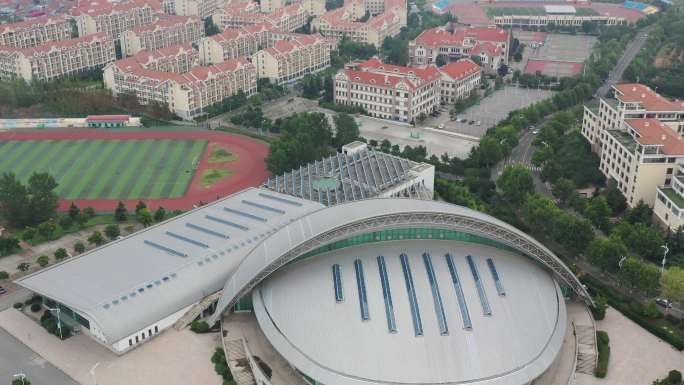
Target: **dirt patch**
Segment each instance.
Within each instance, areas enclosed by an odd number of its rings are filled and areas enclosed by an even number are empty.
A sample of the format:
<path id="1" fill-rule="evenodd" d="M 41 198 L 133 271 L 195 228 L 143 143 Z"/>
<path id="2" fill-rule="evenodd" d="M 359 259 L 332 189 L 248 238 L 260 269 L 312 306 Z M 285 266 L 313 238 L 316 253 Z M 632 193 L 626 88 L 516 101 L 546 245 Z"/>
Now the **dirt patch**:
<path id="1" fill-rule="evenodd" d="M 209 188 L 221 180 L 232 175 L 232 171 L 227 169 L 205 169 L 202 173 L 201 181 L 201 185 L 206 188 Z"/>

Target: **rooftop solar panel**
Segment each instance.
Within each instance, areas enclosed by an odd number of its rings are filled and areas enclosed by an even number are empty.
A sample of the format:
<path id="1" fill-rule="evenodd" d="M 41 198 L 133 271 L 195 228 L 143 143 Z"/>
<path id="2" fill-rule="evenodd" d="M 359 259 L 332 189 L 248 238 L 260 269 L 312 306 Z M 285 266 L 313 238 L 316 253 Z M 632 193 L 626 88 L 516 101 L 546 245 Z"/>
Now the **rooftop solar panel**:
<path id="1" fill-rule="evenodd" d="M 362 320 L 366 321 L 370 319 L 369 312 L 364 274 L 362 262 L 360 259 L 356 259 L 354 263 L 357 285 L 359 300 L 360 311 Z"/>
<path id="2" fill-rule="evenodd" d="M 281 209 L 262 204 L 254 202 L 247 200 L 243 200 L 240 202 L 246 205 L 254 207 L 268 211 L 280 214 L 285 214 L 285 211 Z"/>
<path id="3" fill-rule="evenodd" d="M 394 309 L 386 266 L 384 256 L 378 256 L 377 260 L 379 271 L 381 284 L 383 293 L 383 297 L 385 304 L 385 309 L 387 321 L 388 328 L 389 332 L 394 333 L 397 331 L 396 320 L 395 321 Z"/>
<path id="4" fill-rule="evenodd" d="M 431 288 L 438 325 L 441 335 L 448 335 L 448 327 L 442 299 L 439 289 L 439 286 L 435 274 L 431 258 L 428 253 L 423 253 L 422 257 L 425 265 L 429 283 Z"/>
<path id="5" fill-rule="evenodd" d="M 464 329 L 472 329 L 472 323 L 470 318 L 468 309 L 466 301 L 463 292 L 457 269 L 454 263 L 453 258 L 451 254 L 446 254 L 445 257 L 454 287 L 456 294 L 461 314 Z"/>
<path id="6" fill-rule="evenodd" d="M 400 259 L 405 280 L 405 282 L 413 323 L 415 336 L 423 336 L 423 330 L 419 307 L 417 301 L 414 284 L 408 258 L 406 254 L 401 254 Z"/>
<path id="7" fill-rule="evenodd" d="M 188 255 L 182 252 L 177 251 L 173 249 L 162 245 L 152 241 L 146 240 L 144 240 L 144 243 L 148 245 L 158 249 L 164 251 L 173 255 L 184 257 L 184 258 L 189 256 Z"/>
<path id="8" fill-rule="evenodd" d="M 223 207 L 223 210 L 230 213 L 250 219 L 262 222 L 267 222 L 267 219 L 259 216 L 244 212 L 244 211 L 239 210 L 227 207 Z"/>
<path id="9" fill-rule="evenodd" d="M 487 258 L 487 263 L 491 274 L 493 279 L 494 279 L 498 294 L 501 296 L 505 296 L 506 294 L 501 281 L 493 260 L 492 258 Z"/>
<path id="10" fill-rule="evenodd" d="M 483 311 L 484 315 L 491 315 L 492 313 L 484 288 L 479 272 L 475 263 L 471 255 L 467 255 L 467 261 L 476 285 L 479 297 Z"/>
<path id="11" fill-rule="evenodd" d="M 195 224 L 191 223 L 185 223 L 186 227 L 199 231 L 203 232 L 207 234 L 211 235 L 225 239 L 231 238 L 227 235 Z"/>
<path id="12" fill-rule="evenodd" d="M 205 215 L 205 218 L 215 222 L 230 226 L 241 230 L 245 231 L 249 230 L 249 228 L 243 225 L 238 224 L 227 220 L 210 215 Z"/>
<path id="13" fill-rule="evenodd" d="M 165 234 L 172 237 L 197 246 L 204 248 L 209 248 L 209 245 L 206 244 L 202 242 L 194 240 L 185 236 L 168 231 L 166 231 Z"/>

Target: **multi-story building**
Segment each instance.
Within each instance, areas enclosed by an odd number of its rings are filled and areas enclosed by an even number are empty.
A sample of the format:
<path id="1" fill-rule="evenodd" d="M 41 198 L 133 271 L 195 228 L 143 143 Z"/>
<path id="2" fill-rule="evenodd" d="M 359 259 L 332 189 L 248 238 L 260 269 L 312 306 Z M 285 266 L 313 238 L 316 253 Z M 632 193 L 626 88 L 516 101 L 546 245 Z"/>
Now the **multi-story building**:
<path id="1" fill-rule="evenodd" d="M 481 80 L 482 70 L 478 64 L 469 59 L 462 59 L 448 64 L 439 69 L 441 77 L 440 84 L 440 99 L 442 104 L 453 104 L 459 100 L 467 98 L 480 84 Z"/>
<path id="2" fill-rule="evenodd" d="M 185 16 L 196 16 L 204 19 L 211 16 L 223 6 L 225 2 L 222 0 L 174 0 L 174 4 L 173 7 L 175 14 Z"/>
<path id="3" fill-rule="evenodd" d="M 175 0 L 162 0 L 161 5 L 162 3 L 162 9 L 163 13 L 170 15 L 174 15 L 176 14 L 175 7 Z"/>
<path id="4" fill-rule="evenodd" d="M 380 47 L 386 38 L 398 35 L 402 28 L 406 26 L 406 7 L 404 2 L 390 3 L 392 6 L 383 6 L 384 12 L 377 14 L 366 21 L 359 21 L 365 16 L 367 11 L 363 3 L 358 1 L 350 1 L 345 6 L 326 13 L 312 21 L 311 28 L 315 31 L 326 37 L 337 39 L 346 37 L 355 42 L 370 44 Z"/>
<path id="5" fill-rule="evenodd" d="M 116 59 L 114 41 L 103 32 L 68 40 L 54 41 L 38 46 L 26 48 L 0 47 L 0 78 L 5 79 L 21 78 L 28 82 L 33 81 L 47 81 L 101 68 Z"/>
<path id="6" fill-rule="evenodd" d="M 250 57 L 258 51 L 273 46 L 275 40 L 280 38 L 281 33 L 274 28 L 271 24 L 256 24 L 254 25 L 236 28 L 228 28 L 218 34 L 203 38 L 199 46 L 201 60 L 204 65 L 209 64 L 214 64 L 223 61 L 240 57 Z"/>
<path id="7" fill-rule="evenodd" d="M 153 23 L 141 26 L 125 31 L 121 35 L 121 46 L 123 53 L 127 56 L 131 56 L 143 50 L 152 51 L 184 43 L 198 43 L 205 36 L 204 23 L 200 18 L 192 16 L 170 16 Z"/>
<path id="8" fill-rule="evenodd" d="M 256 11 L 259 7 L 257 3 L 243 2 L 239 2 L 236 4 L 231 4 L 221 9 L 212 15 L 212 19 L 215 25 L 220 29 L 241 27 L 243 26 L 267 23 L 284 32 L 292 32 L 307 24 L 310 13 L 307 10 L 301 3 L 297 3 L 280 8 L 269 14 Z"/>
<path id="9" fill-rule="evenodd" d="M 169 110 L 185 120 L 191 120 L 203 114 L 207 108 L 241 91 L 250 96 L 256 93 L 256 68 L 251 63 L 244 59 L 235 59 L 208 66 L 195 66 L 188 71 L 183 73 L 154 70 L 146 68 L 134 59 L 138 56 L 114 62 L 104 69 L 104 82 L 106 87 L 111 90 L 114 95 L 127 94 L 135 94 L 141 104 L 156 102 L 167 106 Z"/>
<path id="10" fill-rule="evenodd" d="M 292 83 L 308 74 L 320 71 L 330 66 L 330 57 L 332 46 L 331 42 L 318 34 L 307 35 L 299 34 L 292 34 L 285 40 L 277 40 L 273 46 L 257 52 L 252 57 L 252 62 L 256 66 L 258 78 L 267 78 L 273 83 L 277 84 Z"/>
<path id="11" fill-rule="evenodd" d="M 658 186 L 656 198 L 653 209 L 656 218 L 658 218 L 663 226 L 674 232 L 678 230 L 684 223 L 684 165 L 678 164 L 675 168 L 669 184 Z"/>
<path id="12" fill-rule="evenodd" d="M 480 57 L 488 73 L 499 68 L 497 64 L 508 64 L 508 56 L 511 36 L 509 31 L 502 28 L 492 26 L 486 27 L 472 27 L 458 28 L 450 24 L 444 27 L 437 27 L 423 31 L 415 40 L 409 42 L 409 60 L 411 64 L 416 66 L 434 64 L 440 54 L 450 60 L 474 56 Z"/>
<path id="13" fill-rule="evenodd" d="M 119 39 L 121 33 L 128 30 L 141 26 L 153 23 L 161 11 L 161 4 L 154 1 L 138 0 L 125 0 L 115 3 L 96 1 L 83 1 L 70 12 L 76 21 L 79 36 L 83 36 L 100 32 L 104 32 L 112 39 Z"/>
<path id="14" fill-rule="evenodd" d="M 491 22 L 496 25 L 506 27 L 541 27 L 551 24 L 558 26 L 570 26 L 581 27 L 583 23 L 588 22 L 609 26 L 626 24 L 628 20 L 624 17 L 619 15 L 600 14 L 592 9 L 585 7 L 576 7 L 569 5 L 544 5 L 543 10 L 539 7 L 525 8 L 532 11 L 528 14 L 524 14 L 519 11 L 509 14 L 504 14 L 496 15 L 490 18 Z"/>
<path id="15" fill-rule="evenodd" d="M 191 69 L 200 65 L 200 56 L 198 51 L 194 49 L 190 43 L 186 43 L 165 48 L 151 52 L 142 51 L 127 60 L 140 65 L 147 70 L 166 72 L 185 73 L 190 71 Z M 121 66 L 123 66 L 124 60 L 121 60 Z"/>
<path id="16" fill-rule="evenodd" d="M 72 27 L 70 22 L 64 14 L 59 16 L 47 16 L 16 23 L 6 24 L 0 24 L 0 46 L 23 48 L 33 47 L 53 41 L 66 40 L 72 38 Z"/>
<path id="17" fill-rule="evenodd" d="M 366 61 L 339 71 L 336 75 L 334 81 L 334 101 L 339 104 L 362 107 L 371 116 L 386 119 L 408 122 L 413 122 L 434 111 L 439 106 L 441 77 L 437 67 L 415 68 L 384 64 L 375 57 Z"/>
<path id="18" fill-rule="evenodd" d="M 668 100 L 646 86 L 639 84 L 621 84 L 612 86 L 612 96 L 600 99 L 599 106 L 585 106 L 582 128 L 582 134 L 591 144 L 593 150 L 599 154 L 601 170 L 607 178 L 613 179 L 631 207 L 643 201 L 650 206 L 654 206 L 657 186 L 669 185 L 678 163 L 684 163 L 684 142 L 681 137 L 684 130 L 684 103 Z"/>
<path id="19" fill-rule="evenodd" d="M 300 3 L 307 11 L 310 15 L 315 16 L 321 15 L 326 12 L 325 5 L 325 0 L 261 0 L 259 3 L 260 11 L 264 13 L 271 13 L 276 10 L 295 3 Z"/>

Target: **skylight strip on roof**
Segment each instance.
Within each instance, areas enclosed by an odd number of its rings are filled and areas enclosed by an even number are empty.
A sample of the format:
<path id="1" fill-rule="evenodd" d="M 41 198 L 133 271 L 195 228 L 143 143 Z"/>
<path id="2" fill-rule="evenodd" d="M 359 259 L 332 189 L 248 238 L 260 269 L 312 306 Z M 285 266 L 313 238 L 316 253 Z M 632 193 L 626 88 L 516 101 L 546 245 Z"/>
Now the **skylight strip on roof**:
<path id="1" fill-rule="evenodd" d="M 285 214 L 285 211 L 281 209 L 262 204 L 254 202 L 247 200 L 242 200 L 241 203 L 254 207 L 268 211 L 280 214 Z"/>
<path id="2" fill-rule="evenodd" d="M 365 283 L 365 279 L 364 275 L 362 262 L 359 258 L 354 261 L 355 272 L 357 283 L 360 311 L 362 320 L 366 321 L 370 319 L 367 299 L 367 295 Z"/>
<path id="3" fill-rule="evenodd" d="M 341 302 L 344 300 L 340 266 L 337 263 L 332 266 L 333 277 L 333 281 L 335 297 L 336 302 Z"/>
<path id="4" fill-rule="evenodd" d="M 351 170 L 348 156 L 345 154 L 343 156 L 345 160 L 347 173 L 348 178 L 351 183 L 350 188 L 351 186 L 352 196 L 353 200 L 357 200 L 356 194 L 354 188 L 354 179 L 351 175 Z"/>
<path id="5" fill-rule="evenodd" d="M 437 280 L 435 274 L 431 258 L 428 253 L 423 253 L 422 257 L 426 268 L 427 274 L 433 297 L 436 316 L 441 335 L 449 335 L 448 326 L 442 299 Z"/>
<path id="6" fill-rule="evenodd" d="M 279 202 L 299 207 L 303 206 L 301 202 L 293 201 L 285 198 L 274 196 L 270 194 L 261 192 L 261 193 L 257 194 L 261 197 L 273 200 Z"/>
<path id="7" fill-rule="evenodd" d="M 387 324 L 389 332 L 394 333 L 397 331 L 396 322 L 394 312 L 392 299 L 388 276 L 385 263 L 384 256 L 378 256 L 377 259 L 381 283 L 385 305 L 386 319 L 387 317 Z"/>
<path id="8" fill-rule="evenodd" d="M 472 256 L 468 255 L 467 257 L 467 261 L 476 285 L 479 297 L 482 307 L 484 315 L 491 315 L 492 313 L 481 279 L 479 273 Z"/>
<path id="9" fill-rule="evenodd" d="M 469 313 L 466 300 L 465 299 L 462 288 L 458 273 L 451 254 L 446 254 L 445 257 L 454 287 L 456 294 L 462 318 L 463 324 L 464 329 L 472 329 L 472 324 Z"/>
<path id="10" fill-rule="evenodd" d="M 307 179 L 309 195 L 308 199 L 313 201 L 313 191 L 311 173 L 311 165 L 309 164 L 307 164 Z"/>
<path id="11" fill-rule="evenodd" d="M 406 254 L 401 254 L 400 259 L 405 280 L 405 282 L 414 328 L 415 336 L 423 336 L 423 329 L 415 289 L 410 267 Z"/>
<path id="12" fill-rule="evenodd" d="M 170 248 L 148 240 L 144 240 L 144 243 L 148 245 L 174 255 L 184 257 L 184 258 L 189 256 L 188 255 Z"/>
<path id="13" fill-rule="evenodd" d="M 275 180 L 275 190 L 276 192 L 280 192 L 279 189 L 279 177 L 280 176 L 276 175 Z"/>
<path id="14" fill-rule="evenodd" d="M 250 219 L 262 222 L 267 222 L 267 219 L 259 216 L 244 212 L 243 211 L 227 207 L 223 207 L 223 210 L 230 213 L 244 217 Z"/>
<path id="15" fill-rule="evenodd" d="M 231 238 L 227 235 L 198 225 L 196 225 L 192 223 L 185 223 L 186 227 L 199 231 L 203 232 L 207 234 L 211 235 L 225 239 Z"/>
<path id="16" fill-rule="evenodd" d="M 304 192 L 304 177 L 303 166 L 300 165 L 299 175 L 300 177 L 300 192 L 299 196 L 304 197 L 305 197 Z"/>
<path id="17" fill-rule="evenodd" d="M 206 249 L 210 246 L 202 242 L 186 237 L 182 235 L 178 234 L 169 231 L 165 231 L 166 235 L 167 235 L 185 242 L 201 247 Z"/>
<path id="18" fill-rule="evenodd" d="M 336 157 L 337 159 L 338 168 L 339 172 L 339 177 L 341 181 L 343 173 L 342 168 L 342 163 L 340 158 L 341 156 L 340 152 L 339 154 L 338 152 Z M 347 201 L 348 199 L 346 191 L 344 187 L 344 183 L 340 183 L 344 199 L 344 201 Z"/>
<path id="19" fill-rule="evenodd" d="M 501 296 L 505 296 L 506 294 L 496 268 L 494 262 L 492 258 L 487 258 L 487 263 L 492 276 L 495 282 L 495 285 L 497 289 L 498 294 Z"/>
<path id="20" fill-rule="evenodd" d="M 205 218 L 213 221 L 233 227 L 237 228 L 241 230 L 245 231 L 249 230 L 249 228 L 245 226 L 236 223 L 220 218 L 210 215 L 205 215 Z"/>
<path id="21" fill-rule="evenodd" d="M 377 155 L 374 149 L 371 153 L 373 157 L 374 162 L 377 167 L 378 172 L 380 175 L 380 186 L 383 186 L 387 184 L 387 181 L 386 181 L 381 169 L 380 162 Z M 370 165 L 372 169 L 373 167 L 372 161 Z"/>

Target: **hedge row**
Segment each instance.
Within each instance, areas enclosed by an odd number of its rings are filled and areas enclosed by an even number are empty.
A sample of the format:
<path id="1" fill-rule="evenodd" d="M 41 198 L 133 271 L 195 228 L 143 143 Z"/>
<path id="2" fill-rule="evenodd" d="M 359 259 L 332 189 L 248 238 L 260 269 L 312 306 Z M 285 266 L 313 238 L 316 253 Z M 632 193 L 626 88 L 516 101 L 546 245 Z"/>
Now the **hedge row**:
<path id="1" fill-rule="evenodd" d="M 597 331 L 596 334 L 597 339 L 598 359 L 597 366 L 594 373 L 596 377 L 603 378 L 605 377 L 607 373 L 610 354 L 609 337 L 606 331 Z"/>
<path id="2" fill-rule="evenodd" d="M 665 330 L 655 325 L 648 319 L 642 315 L 643 307 L 640 303 L 624 296 L 616 290 L 606 286 L 593 277 L 584 274 L 580 279 L 594 295 L 601 294 L 606 298 L 608 304 L 633 321 L 651 333 L 667 342 L 680 351 L 684 350 L 684 339 Z"/>

